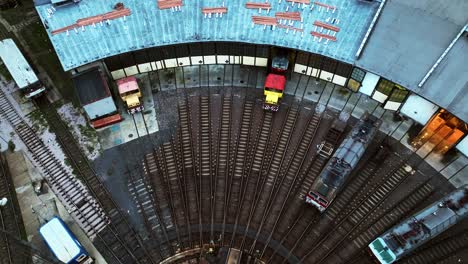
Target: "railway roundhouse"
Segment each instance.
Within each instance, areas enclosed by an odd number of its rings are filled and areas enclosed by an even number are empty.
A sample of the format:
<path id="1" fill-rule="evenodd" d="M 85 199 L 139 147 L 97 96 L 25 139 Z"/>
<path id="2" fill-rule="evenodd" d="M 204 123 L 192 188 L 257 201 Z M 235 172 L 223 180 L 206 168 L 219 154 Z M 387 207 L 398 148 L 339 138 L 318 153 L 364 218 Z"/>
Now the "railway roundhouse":
<path id="1" fill-rule="evenodd" d="M 51 140 L 47 141 L 15 104 L 7 82 L 1 78 L 0 114 L 22 141 L 31 161 L 44 176 L 35 190 L 40 196 L 42 184 L 47 185 L 60 205 L 56 212 L 68 213 L 67 234 L 77 237 L 80 252 L 71 256 L 101 263 L 123 264 L 182 263 L 459 263 L 468 260 L 467 214 L 468 152 L 468 78 L 466 65 L 468 50 L 468 1 L 340 0 L 231 1 L 213 0 L 34 0 L 34 7 L 61 66 L 74 83 L 73 89 L 86 116 L 73 132 L 49 101 L 58 91 L 40 76 L 41 96 L 32 96 L 29 102 L 43 114 L 64 154 L 57 154 Z M 13 263 L 15 249 L 24 258 L 43 256 L 40 263 L 54 263 L 54 256 L 40 252 L 17 238 L 25 235 L 21 227 L 21 196 L 12 191 L 12 178 L 1 155 L 0 158 L 0 215 L 0 223 L 16 239 L 6 237 L 0 241 L 0 259 L 4 255 Z M 80 139 L 82 134 L 95 136 L 91 147 Z M 91 161 L 89 152 L 97 153 Z"/>

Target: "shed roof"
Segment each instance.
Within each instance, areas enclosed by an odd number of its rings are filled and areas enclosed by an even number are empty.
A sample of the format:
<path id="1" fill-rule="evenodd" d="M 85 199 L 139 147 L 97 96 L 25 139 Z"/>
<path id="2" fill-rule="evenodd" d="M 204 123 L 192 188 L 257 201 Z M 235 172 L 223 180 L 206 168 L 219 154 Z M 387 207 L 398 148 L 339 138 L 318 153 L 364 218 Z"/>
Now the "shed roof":
<path id="1" fill-rule="evenodd" d="M 421 88 L 418 85 L 468 21 L 468 1 L 462 0 L 444 1 L 430 0 L 407 1 L 403 0 L 393 0 L 387 2 L 381 15 L 370 37 L 360 58 L 356 61 L 356 65 L 404 86 L 431 101 L 445 108 L 468 123 L 468 97 L 460 96 L 468 93 L 468 77 L 466 73 L 468 69 L 466 62 L 468 58 L 468 38 L 462 36 L 455 44 Z"/>
<path id="2" fill-rule="evenodd" d="M 79 100 L 82 105 L 86 105 L 104 98 L 110 96 L 109 89 L 97 67 L 90 70 L 79 74 L 80 75 L 73 76 L 73 80 L 77 93 Z"/>
<path id="3" fill-rule="evenodd" d="M 125 7 L 131 9 L 131 15 L 110 21 L 108 26 L 106 22 L 101 25 L 80 27 L 76 30 L 70 30 L 69 34 L 65 33 L 51 35 L 51 31 L 74 24 L 79 19 L 106 13 L 111 11 L 116 1 L 104 0 L 100 1 L 88 0 L 82 0 L 79 4 L 65 6 L 50 15 L 50 3 L 37 4 L 36 8 L 43 22 L 48 24 L 48 33 L 64 69 L 69 70 L 90 62 L 117 54 L 150 47 L 181 43 L 208 41 L 221 41 L 244 42 L 289 47 L 311 52 L 317 53 L 350 63 L 354 60 L 353 56 L 357 49 L 378 6 L 378 3 L 367 3 L 363 1 L 350 1 L 326 0 L 328 5 L 336 6 L 336 11 L 328 10 L 322 6 L 315 5 L 312 11 L 309 6 L 303 7 L 297 4 L 293 7 L 286 1 L 272 1 L 270 15 L 277 11 L 284 11 L 288 5 L 290 10 L 302 12 L 304 36 L 299 33 L 295 34 L 291 31 L 286 35 L 286 29 L 267 30 L 261 25 L 252 26 L 251 17 L 258 14 L 258 10 L 245 8 L 245 1 L 224 1 L 229 11 L 220 18 L 204 18 L 200 8 L 217 4 L 198 1 L 184 1 L 180 12 L 173 12 L 169 9 L 159 11 L 156 1 L 143 1 L 121 0 Z M 341 29 L 336 35 L 337 41 L 326 44 L 314 42 L 310 32 L 314 30 L 313 22 L 316 20 L 331 23 L 331 17 L 340 20 L 339 24 L 334 24 Z M 294 27 L 300 28 L 301 21 L 296 21 Z"/>
<path id="4" fill-rule="evenodd" d="M 15 43 L 12 39 L 5 39 L 0 42 L 0 57 L 4 63 L 13 78 L 20 89 L 28 86 L 39 81 L 34 71 L 26 60 L 21 52 L 18 48 Z"/>
<path id="5" fill-rule="evenodd" d="M 367 42 L 360 58 L 356 60 L 355 54 L 379 6 L 380 2 L 323 0 L 328 5 L 337 7 L 335 14 L 317 5 L 311 10 L 309 6 L 303 9 L 296 5 L 288 11 L 299 11 L 304 20 L 304 37 L 299 34 L 286 33 L 285 29 L 266 30 L 260 25 L 251 26 L 251 16 L 258 14 L 257 10 L 244 8 L 245 1 L 225 1 L 228 12 L 221 18 L 203 18 L 201 1 L 185 1 L 181 12 L 173 12 L 169 9 L 159 10 L 155 1 L 140 1 L 122 0 L 123 5 L 131 10 L 131 15 L 93 26 L 84 26 L 66 33 L 51 35 L 50 31 L 68 26 L 83 18 L 108 13 L 116 3 L 109 0 L 98 1 L 90 0 L 82 0 L 79 4 L 62 7 L 50 15 L 51 6 L 50 1 L 36 0 L 36 8 L 43 22 L 47 24 L 49 36 L 64 69 L 69 70 L 97 60 L 118 54 L 150 47 L 195 42 L 225 41 L 264 44 L 287 47 L 323 55 L 358 66 L 404 86 L 425 98 L 445 108 L 468 123 L 468 97 L 460 96 L 468 93 L 468 75 L 466 75 L 467 47 L 467 37 L 460 38 L 423 86 L 419 89 L 418 84 L 468 21 L 468 1 L 462 0 L 441 1 L 437 0 L 420 0 L 416 1 L 396 0 L 387 1 L 380 17 Z M 336 35 L 337 41 L 326 44 L 314 42 L 310 32 L 314 30 L 314 21 L 332 21 L 332 17 L 338 19 L 340 31 Z M 288 1 L 272 1 L 272 14 L 276 11 L 284 11 Z M 302 22 L 295 22 L 295 26 L 299 27 Z M 214 6 L 214 2 L 205 5 Z"/>
<path id="6" fill-rule="evenodd" d="M 94 120 L 114 113 L 118 110 L 117 109 L 113 100 L 111 96 L 105 98 L 83 106 L 83 108 L 85 111 L 87 115 L 90 120 Z"/>

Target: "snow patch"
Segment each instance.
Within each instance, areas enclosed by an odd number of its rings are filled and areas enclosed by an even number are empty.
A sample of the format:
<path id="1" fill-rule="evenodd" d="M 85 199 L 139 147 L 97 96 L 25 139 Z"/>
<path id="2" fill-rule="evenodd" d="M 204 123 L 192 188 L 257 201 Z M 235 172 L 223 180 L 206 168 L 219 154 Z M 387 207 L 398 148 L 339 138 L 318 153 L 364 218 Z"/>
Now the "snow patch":
<path id="1" fill-rule="evenodd" d="M 26 150 L 26 148 L 21 139 L 17 136 L 15 131 L 7 121 L 7 120 L 2 117 L 4 116 L 0 116 L 0 151 L 6 151 L 8 148 L 8 141 L 12 141 L 15 145 L 15 149 L 21 149 Z"/>
<path id="2" fill-rule="evenodd" d="M 90 160 L 94 160 L 99 156 L 102 151 L 101 145 L 99 142 L 98 137 L 94 129 L 89 127 L 87 121 L 84 116 L 80 113 L 78 109 L 74 108 L 71 103 L 67 103 L 58 108 L 57 111 L 61 117 L 63 121 L 67 124 L 71 131 L 74 137 L 78 142 L 79 145 L 82 150 Z"/>
<path id="3" fill-rule="evenodd" d="M 70 166 L 65 163 L 65 156 L 63 151 L 57 141 L 55 134 L 51 133 L 47 123 L 41 112 L 32 105 L 33 111 L 26 115 L 22 109 L 22 105 L 31 103 L 22 96 L 18 97 L 19 103 L 15 98 L 15 93 L 19 93 L 14 82 L 12 81 L 7 83 L 2 78 L 1 84 L 1 88 L 8 100 L 16 111 L 29 126 L 35 131 L 37 136 L 41 139 L 51 152 L 61 163 L 63 167 L 70 175 L 74 175 Z M 32 162 L 33 165 L 39 169 L 43 176 L 46 174 L 42 167 L 34 161 L 32 154 L 22 141 L 13 128 L 5 118 L 1 115 L 0 120 L 1 135 L 6 134 L 4 139 L 7 141 L 11 140 L 15 143 L 17 151 L 19 149 L 23 150 L 28 160 Z M 2 150 L 5 142 L 2 141 Z M 32 108 L 30 106 L 23 108 Z"/>

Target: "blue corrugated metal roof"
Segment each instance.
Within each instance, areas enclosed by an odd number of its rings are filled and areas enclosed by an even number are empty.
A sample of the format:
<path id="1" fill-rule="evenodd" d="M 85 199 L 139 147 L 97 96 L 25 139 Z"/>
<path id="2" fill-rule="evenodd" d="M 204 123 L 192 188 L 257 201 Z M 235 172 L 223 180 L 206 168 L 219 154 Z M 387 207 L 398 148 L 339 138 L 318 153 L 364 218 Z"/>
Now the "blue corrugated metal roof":
<path id="1" fill-rule="evenodd" d="M 15 43 L 12 39 L 5 39 L 0 42 L 0 58 L 3 62 L 7 68 L 13 78 L 20 89 L 24 88 L 39 81 L 35 73 L 26 60 L 21 52 L 18 48 Z"/>
<path id="2" fill-rule="evenodd" d="M 51 36 L 51 31 L 73 24 L 79 19 L 112 11 L 113 6 L 118 2 L 106 0 L 99 1 L 89 0 L 84 0 L 79 3 L 57 8 L 53 15 L 48 14 L 53 10 L 50 4 L 41 5 L 36 8 L 43 22 L 47 23 L 49 35 L 64 69 L 68 70 L 93 61 L 117 54 L 149 47 L 180 43 L 207 41 L 231 41 L 273 45 L 289 47 L 320 54 L 350 63 L 354 62 L 354 55 L 379 3 L 367 3 L 356 0 L 345 1 L 337 0 L 321 0 L 322 3 L 338 7 L 335 13 L 315 5 L 312 11 L 309 6 L 299 8 L 297 4 L 293 7 L 284 0 L 279 3 L 275 1 L 271 1 L 272 9 L 268 15 L 264 10 L 260 15 L 257 10 L 244 8 L 247 1 L 225 1 L 228 11 L 222 18 L 204 18 L 201 12 L 202 7 L 215 7 L 223 5 L 221 1 L 209 0 L 201 1 L 185 0 L 181 12 L 173 12 L 169 9 L 160 11 L 155 0 L 146 0 L 142 1 L 126 0 L 120 1 L 133 12 L 130 16 L 110 21 L 110 25 L 105 24 L 90 26 L 67 33 L 63 33 Z M 263 26 L 259 25 L 252 26 L 251 15 L 274 16 L 274 12 L 284 12 L 289 5 L 289 11 L 301 11 L 304 23 L 304 37 L 297 33 L 285 34 L 286 29 L 263 30 Z M 325 22 L 327 18 L 335 18 L 339 20 L 340 32 L 336 33 L 337 42 L 331 42 L 327 44 L 314 42 L 310 33 L 313 29 L 313 21 L 318 20 Z M 295 22 L 294 27 L 300 27 L 301 22 Z"/>

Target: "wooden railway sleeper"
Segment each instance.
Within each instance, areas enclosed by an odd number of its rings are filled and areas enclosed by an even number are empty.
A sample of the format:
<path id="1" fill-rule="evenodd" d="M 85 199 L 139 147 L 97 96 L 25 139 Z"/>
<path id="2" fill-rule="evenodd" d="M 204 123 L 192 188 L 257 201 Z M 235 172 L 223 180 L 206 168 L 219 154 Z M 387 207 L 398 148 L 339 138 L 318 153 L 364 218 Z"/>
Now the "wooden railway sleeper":
<path id="1" fill-rule="evenodd" d="M 268 173 L 262 168 L 263 173 L 261 175 L 260 179 L 262 179 L 260 186 L 259 194 L 259 198 L 255 200 L 253 207 L 255 213 L 259 207 L 261 211 L 256 213 L 258 214 L 253 214 L 250 218 L 247 224 L 248 229 L 252 223 L 256 224 L 258 222 L 259 227 L 263 226 L 264 216 L 264 207 L 257 205 L 263 205 L 265 198 L 263 194 L 265 193 L 270 197 L 272 192 L 264 191 L 266 179 L 268 179 Z M 288 124 L 287 120 L 288 120 L 290 116 L 296 117 L 298 111 L 294 108 L 290 107 L 286 114 L 286 119 L 282 122 L 281 127 L 275 135 L 273 135 L 272 146 L 266 157 L 263 161 L 267 161 L 262 167 L 272 163 L 273 158 L 278 146 L 281 141 L 281 135 L 283 134 L 283 130 Z M 252 254 L 257 240 L 259 235 L 258 227 L 256 232 L 255 237 L 250 247 L 249 252 Z M 271 130 L 269 134 L 269 139 L 271 139 Z"/>
<path id="2" fill-rule="evenodd" d="M 301 159 L 296 169 L 291 172 L 291 167 L 293 166 L 295 159 L 294 159 L 287 165 L 284 173 L 289 174 L 289 173 L 294 174 L 293 179 L 289 186 L 290 186 L 287 191 L 286 197 L 283 201 L 278 216 L 275 221 L 269 236 L 266 241 L 262 250 L 260 254 L 261 258 L 263 256 L 275 230 L 278 223 L 284 212 L 284 208 L 288 201 L 291 202 L 290 194 L 292 193 L 295 183 L 297 180 L 300 173 L 300 169 L 305 162 L 306 154 L 310 149 L 321 119 L 321 113 L 319 114 L 314 113 L 308 121 L 308 125 L 304 129 L 302 133 L 302 140 L 295 150 L 293 156 L 295 157 L 302 149 Z M 276 252 L 276 249 L 272 254 L 273 256 Z"/>

